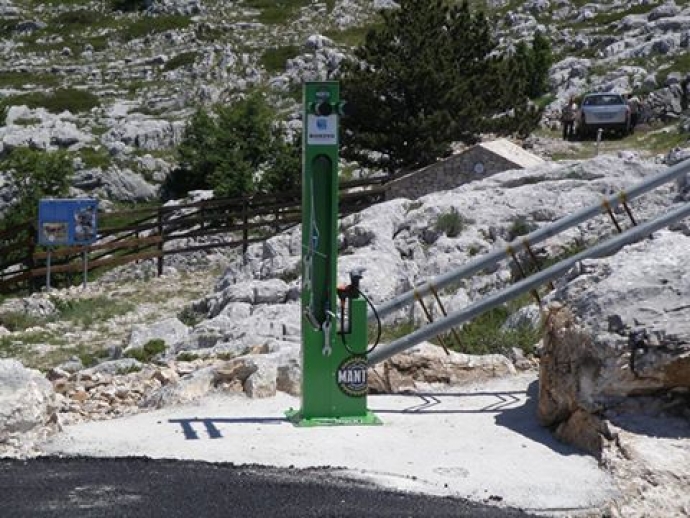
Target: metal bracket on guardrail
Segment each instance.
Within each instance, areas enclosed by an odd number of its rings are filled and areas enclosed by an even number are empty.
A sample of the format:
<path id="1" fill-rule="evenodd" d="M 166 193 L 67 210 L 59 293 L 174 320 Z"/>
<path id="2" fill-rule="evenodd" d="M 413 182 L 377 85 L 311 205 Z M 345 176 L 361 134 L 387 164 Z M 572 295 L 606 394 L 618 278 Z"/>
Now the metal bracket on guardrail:
<path id="1" fill-rule="evenodd" d="M 512 246 L 509 245 L 506 249 L 506 253 L 510 256 L 517 267 L 520 275 L 520 280 L 524 279 L 528 277 L 514 250 Z M 538 292 L 535 288 L 529 292 L 534 298 L 538 305 L 541 306 L 542 302 Z"/>
<path id="2" fill-rule="evenodd" d="M 440 310 L 444 317 L 447 317 L 447 313 L 444 307 L 436 289 L 435 285 L 430 285 L 430 290 L 434 296 Z M 450 330 L 453 335 L 457 347 L 461 350 L 462 348 L 462 343 L 460 337 L 455 328 L 451 328 Z M 445 352 L 449 355 L 448 351 Z"/>
<path id="3" fill-rule="evenodd" d="M 619 199 L 629 218 L 630 219 L 633 226 L 637 226 L 637 223 L 627 202 L 627 195 L 625 191 L 621 191 L 619 194 Z"/>
<path id="4" fill-rule="evenodd" d="M 432 313 L 431 313 L 420 294 L 415 289 L 414 294 L 415 300 L 419 303 L 429 323 L 433 323 L 434 321 Z M 441 334 L 438 334 L 437 338 L 444 351 L 447 355 L 451 355 Z M 445 309 L 444 312 L 444 316 L 446 316 Z"/>
<path id="5" fill-rule="evenodd" d="M 602 202 L 602 207 L 604 211 L 608 214 L 618 233 L 622 233 L 622 229 L 615 216 L 613 213 L 611 206 L 608 199 L 604 199 Z"/>
<path id="6" fill-rule="evenodd" d="M 627 194 L 623 191 L 619 193 L 618 198 L 621 205 L 623 207 L 633 226 L 637 226 L 637 222 L 627 202 Z M 622 233 L 622 229 L 619 223 L 615 217 L 613 213 L 611 205 L 608 199 L 603 199 L 602 204 L 603 210 L 608 214 L 614 225 L 618 233 Z"/>

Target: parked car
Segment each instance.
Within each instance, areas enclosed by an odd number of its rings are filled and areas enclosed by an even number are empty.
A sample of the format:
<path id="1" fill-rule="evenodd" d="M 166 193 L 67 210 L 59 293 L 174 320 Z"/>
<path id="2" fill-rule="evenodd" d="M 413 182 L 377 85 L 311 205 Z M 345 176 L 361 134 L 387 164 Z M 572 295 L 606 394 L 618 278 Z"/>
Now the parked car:
<path id="1" fill-rule="evenodd" d="M 584 137 L 596 133 L 599 128 L 605 131 L 613 131 L 618 132 L 622 135 L 627 135 L 630 131 L 630 110 L 626 100 L 621 94 L 608 92 L 606 93 L 592 93 L 585 95 L 581 104 L 577 127 L 578 136 Z"/>

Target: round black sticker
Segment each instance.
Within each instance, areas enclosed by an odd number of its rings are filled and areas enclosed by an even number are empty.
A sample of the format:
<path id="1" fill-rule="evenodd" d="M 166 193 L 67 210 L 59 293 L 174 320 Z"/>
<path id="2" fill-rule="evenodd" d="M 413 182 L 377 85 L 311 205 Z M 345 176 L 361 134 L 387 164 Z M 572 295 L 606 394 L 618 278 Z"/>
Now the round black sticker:
<path id="1" fill-rule="evenodd" d="M 367 375 L 367 371 L 368 367 L 366 358 L 355 356 L 347 359 L 339 366 L 336 375 L 337 384 L 341 391 L 347 395 L 353 397 L 362 397 L 366 395 L 368 390 Z"/>

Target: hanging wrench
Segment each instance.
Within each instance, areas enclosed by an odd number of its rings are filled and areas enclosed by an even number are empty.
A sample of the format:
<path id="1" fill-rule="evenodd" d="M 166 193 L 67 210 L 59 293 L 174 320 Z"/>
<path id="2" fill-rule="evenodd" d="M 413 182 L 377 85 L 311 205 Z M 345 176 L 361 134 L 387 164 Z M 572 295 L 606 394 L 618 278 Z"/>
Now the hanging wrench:
<path id="1" fill-rule="evenodd" d="M 327 312 L 326 319 L 322 325 L 322 330 L 324 334 L 324 344 L 322 350 L 322 354 L 327 357 L 331 355 L 332 351 L 331 342 L 331 315 L 334 315 L 330 312 Z"/>

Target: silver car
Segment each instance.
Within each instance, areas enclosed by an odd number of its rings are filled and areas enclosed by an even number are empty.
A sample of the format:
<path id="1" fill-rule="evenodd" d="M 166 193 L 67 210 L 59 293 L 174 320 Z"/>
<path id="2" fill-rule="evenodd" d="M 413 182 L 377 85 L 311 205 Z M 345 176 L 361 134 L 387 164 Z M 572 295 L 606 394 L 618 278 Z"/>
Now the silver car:
<path id="1" fill-rule="evenodd" d="M 592 93 L 586 95 L 582 102 L 578 122 L 578 134 L 583 137 L 591 134 L 595 134 L 599 128 L 605 131 L 613 130 L 626 136 L 630 131 L 630 110 L 627 102 L 623 95 L 616 93 Z"/>

